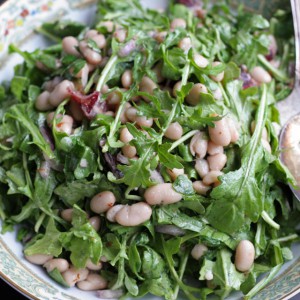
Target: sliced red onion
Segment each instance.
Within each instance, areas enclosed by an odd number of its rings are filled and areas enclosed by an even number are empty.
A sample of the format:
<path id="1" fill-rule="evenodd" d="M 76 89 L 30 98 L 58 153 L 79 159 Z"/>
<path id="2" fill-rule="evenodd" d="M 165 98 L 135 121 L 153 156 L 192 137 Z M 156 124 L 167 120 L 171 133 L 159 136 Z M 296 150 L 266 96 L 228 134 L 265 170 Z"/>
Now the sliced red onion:
<path id="1" fill-rule="evenodd" d="M 136 43 L 133 39 L 129 41 L 119 50 L 118 55 L 121 57 L 125 57 L 131 54 L 136 48 Z"/>
<path id="2" fill-rule="evenodd" d="M 247 72 L 242 71 L 240 75 L 240 80 L 244 81 L 243 82 L 243 89 L 246 89 L 250 87 L 257 86 L 257 82 L 253 79 L 249 73 Z"/>
<path id="3" fill-rule="evenodd" d="M 51 130 L 50 131 L 49 127 L 43 126 L 39 128 L 40 131 L 45 140 L 50 146 L 51 150 L 54 150 L 55 148 L 54 140 Z"/>
<path id="4" fill-rule="evenodd" d="M 116 158 L 119 163 L 127 165 L 129 164 L 129 159 L 126 157 L 120 152 L 118 153 Z"/>
<path id="5" fill-rule="evenodd" d="M 117 168 L 117 162 L 116 157 L 109 153 L 110 152 L 105 152 L 103 155 L 108 168 L 113 174 L 116 178 L 120 178 L 123 177 L 123 173 Z"/>
<path id="6" fill-rule="evenodd" d="M 177 226 L 173 225 L 159 225 L 155 226 L 155 231 L 160 233 L 167 234 L 174 236 L 182 236 L 186 234 L 185 230 L 182 229 Z"/>
<path id="7" fill-rule="evenodd" d="M 151 181 L 153 181 L 157 183 L 164 183 L 164 181 L 162 175 L 156 170 L 152 170 L 150 173 L 150 177 Z"/>
<path id="8" fill-rule="evenodd" d="M 120 298 L 124 294 L 123 290 L 112 290 L 106 289 L 108 290 L 100 290 L 96 291 L 97 295 L 97 297 L 104 299 L 116 299 Z"/>

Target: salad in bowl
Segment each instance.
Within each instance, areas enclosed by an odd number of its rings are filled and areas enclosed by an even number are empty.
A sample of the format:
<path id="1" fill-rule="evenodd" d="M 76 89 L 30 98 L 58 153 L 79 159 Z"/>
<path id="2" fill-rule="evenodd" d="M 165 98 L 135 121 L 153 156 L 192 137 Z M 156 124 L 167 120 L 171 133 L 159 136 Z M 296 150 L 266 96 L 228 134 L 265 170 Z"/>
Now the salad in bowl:
<path id="1" fill-rule="evenodd" d="M 211 5 L 198 1 L 171 1 L 165 10 L 146 9 L 137 1 L 102 0 L 97 4 L 96 20 L 93 26 L 63 20 L 44 24 L 37 30 L 53 42 L 50 46 L 30 52 L 22 50 L 14 44 L 9 45 L 9 52 L 21 55 L 23 62 L 15 66 L 13 79 L 0 85 L 0 190 L 0 212 L 3 233 L 17 227 L 17 239 L 23 244 L 25 260 L 42 267 L 53 280 L 66 287 L 74 287 L 92 293 L 103 299 L 141 297 L 150 294 L 170 300 L 182 297 L 189 299 L 205 299 L 213 295 L 223 300 L 237 290 L 247 299 L 251 298 L 272 280 L 286 261 L 292 259 L 291 244 L 298 242 L 299 204 L 287 187 L 295 181 L 279 158 L 279 115 L 275 105 L 290 93 L 293 83 L 294 41 L 289 12 L 279 10 L 269 21 L 260 15 L 248 12 L 241 7 L 233 12 L 225 1 Z M 289 35 L 282 27 L 291 28 Z"/>

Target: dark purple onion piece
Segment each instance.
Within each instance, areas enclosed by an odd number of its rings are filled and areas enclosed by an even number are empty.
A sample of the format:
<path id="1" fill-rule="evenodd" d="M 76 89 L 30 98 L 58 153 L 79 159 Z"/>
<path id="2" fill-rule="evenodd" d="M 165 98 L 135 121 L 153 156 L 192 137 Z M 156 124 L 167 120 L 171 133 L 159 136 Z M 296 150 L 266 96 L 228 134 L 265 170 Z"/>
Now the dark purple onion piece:
<path id="1" fill-rule="evenodd" d="M 167 225 L 159 225 L 155 226 L 155 231 L 160 233 L 167 234 L 174 236 L 182 236 L 186 234 L 186 231 L 182 229 L 177 226 L 173 225 L 169 225 L 165 224 Z"/>
<path id="2" fill-rule="evenodd" d="M 122 172 L 118 169 L 117 168 L 117 161 L 116 157 L 109 153 L 110 152 L 106 152 L 103 154 L 104 158 L 104 159 L 108 168 L 113 174 L 117 179 L 118 179 L 124 176 Z"/>
<path id="3" fill-rule="evenodd" d="M 129 159 L 126 157 L 125 157 L 120 151 L 117 155 L 116 159 L 118 159 L 116 160 L 122 164 L 128 165 L 129 163 Z"/>
<path id="4" fill-rule="evenodd" d="M 52 133 L 52 131 L 48 128 L 50 127 L 43 126 L 39 128 L 40 131 L 46 142 L 49 144 L 52 151 L 55 149 L 54 139 Z"/>
<path id="5" fill-rule="evenodd" d="M 257 85 L 256 81 L 251 77 L 249 73 L 242 71 L 240 75 L 240 80 L 244 81 L 243 82 L 243 89 L 246 89 L 250 87 L 255 86 Z"/>
<path id="6" fill-rule="evenodd" d="M 119 50 L 118 55 L 121 57 L 126 57 L 132 53 L 136 48 L 136 44 L 135 39 L 134 41 L 133 39 L 129 41 Z"/>

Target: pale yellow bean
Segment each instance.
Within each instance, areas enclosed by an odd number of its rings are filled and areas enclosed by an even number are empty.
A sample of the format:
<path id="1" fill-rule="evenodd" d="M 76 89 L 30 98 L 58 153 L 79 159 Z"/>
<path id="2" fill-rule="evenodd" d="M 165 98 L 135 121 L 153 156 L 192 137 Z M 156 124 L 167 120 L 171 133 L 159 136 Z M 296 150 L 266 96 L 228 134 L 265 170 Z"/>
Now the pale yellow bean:
<path id="1" fill-rule="evenodd" d="M 200 103 L 201 101 L 201 93 L 207 93 L 208 90 L 207 89 L 205 85 L 200 83 L 196 83 L 192 88 L 187 96 L 185 100 L 186 100 L 187 103 L 194 106 Z"/>
<path id="2" fill-rule="evenodd" d="M 85 280 L 81 281 L 76 284 L 78 288 L 85 291 L 89 291 L 100 290 L 105 289 L 108 285 L 108 281 L 102 276 L 98 274 L 94 273 L 90 273 Z"/>
<path id="3" fill-rule="evenodd" d="M 181 125 L 177 122 L 173 122 L 175 123 L 171 123 L 167 129 L 164 134 L 164 136 L 172 140 L 177 140 L 181 138 L 183 133 L 183 129 Z"/>
<path id="4" fill-rule="evenodd" d="M 75 286 L 76 283 L 80 281 L 82 281 L 86 279 L 89 273 L 88 269 L 77 269 L 73 266 L 72 265 L 69 269 L 62 273 L 62 276 L 67 284 L 71 287 Z"/>
<path id="5" fill-rule="evenodd" d="M 227 120 L 224 118 L 220 119 L 222 120 L 216 121 L 214 122 L 215 126 L 216 127 L 209 127 L 209 135 L 211 140 L 216 144 L 222 146 L 227 146 L 230 144 L 231 140 L 231 134 L 230 129 L 228 125 Z"/>
<path id="6" fill-rule="evenodd" d="M 200 159 L 196 159 L 195 168 L 197 172 L 201 178 L 205 177 L 208 174 L 209 170 L 209 166 L 207 160 L 202 158 L 203 159 L 198 158 Z"/>
<path id="7" fill-rule="evenodd" d="M 208 160 L 209 167 L 211 171 L 219 171 L 223 169 L 226 164 L 227 160 L 227 156 L 223 153 L 219 153 L 219 154 L 212 155 L 207 157 L 207 162 Z"/>
<path id="8" fill-rule="evenodd" d="M 193 188 L 197 194 L 204 195 L 208 194 L 207 193 L 211 188 L 211 187 L 206 185 L 201 181 L 200 180 L 198 181 L 193 182 Z"/>
<path id="9" fill-rule="evenodd" d="M 198 243 L 200 244 L 196 244 L 193 248 L 191 252 L 191 256 L 196 260 L 199 260 L 205 253 L 206 251 L 207 253 L 208 249 L 206 245 L 202 244 Z"/>
<path id="10" fill-rule="evenodd" d="M 133 75 L 132 70 L 126 70 L 122 75 L 121 80 L 122 86 L 125 88 L 129 89 L 130 87 L 133 83 Z"/>
<path id="11" fill-rule="evenodd" d="M 171 22 L 170 27 L 171 29 L 182 28 L 186 28 L 187 25 L 185 20 L 181 18 L 176 18 Z"/>
<path id="12" fill-rule="evenodd" d="M 211 79 L 215 80 L 213 81 L 219 82 L 223 80 L 225 72 L 224 74 L 224 71 L 223 71 L 218 74 L 214 76 L 212 75 L 210 75 Z M 213 67 L 217 66 L 221 64 L 221 62 L 217 61 L 213 62 L 212 65 Z"/>
<path id="13" fill-rule="evenodd" d="M 90 203 L 90 208 L 93 212 L 98 213 L 103 213 L 109 210 L 115 204 L 116 200 L 116 198 L 114 194 L 110 191 L 103 191 L 103 192 L 96 194 L 92 199 Z"/>
<path id="14" fill-rule="evenodd" d="M 214 155 L 222 153 L 224 153 L 224 149 L 223 146 L 218 145 L 211 141 L 210 142 L 209 140 L 208 145 L 207 151 L 209 155 Z"/>
<path id="15" fill-rule="evenodd" d="M 253 243 L 248 240 L 244 240 L 240 241 L 236 249 L 235 260 L 235 265 L 237 270 L 241 272 L 248 272 L 251 268 L 254 262 L 255 256 L 255 249 Z"/>
<path id="16" fill-rule="evenodd" d="M 193 56 L 194 61 L 197 66 L 201 68 L 205 68 L 207 67 L 209 63 L 208 59 L 207 59 L 203 56 L 197 53 L 196 52 Z"/>
<path id="17" fill-rule="evenodd" d="M 260 83 L 268 83 L 272 81 L 272 77 L 271 76 L 266 70 L 259 66 L 257 66 L 253 68 L 250 73 L 251 77 L 256 81 Z"/>
<path id="18" fill-rule="evenodd" d="M 148 94 L 152 95 L 155 88 L 156 90 L 157 86 L 157 85 L 153 80 L 146 76 L 144 76 L 141 81 L 140 85 L 139 86 L 139 90 L 142 92 L 148 93 Z M 148 102 L 150 101 L 148 97 L 146 96 L 142 96 L 143 99 Z"/>
<path id="19" fill-rule="evenodd" d="M 203 178 L 203 182 L 205 185 L 218 184 L 220 182 L 218 178 L 219 176 L 223 175 L 223 172 L 219 171 L 211 171 Z"/>
<path id="20" fill-rule="evenodd" d="M 106 216 L 107 220 L 113 223 L 116 222 L 116 214 L 126 205 L 117 204 L 119 205 L 115 205 L 109 209 L 106 213 Z"/>
<path id="21" fill-rule="evenodd" d="M 200 131 L 196 133 L 191 140 L 189 145 L 190 151 L 193 156 L 197 156 L 197 158 L 204 158 L 207 152 L 208 142 L 203 132 Z"/>
<path id="22" fill-rule="evenodd" d="M 48 260 L 43 266 L 47 271 L 48 273 L 54 271 L 52 270 L 56 269 L 61 273 L 62 273 L 69 269 L 69 263 L 66 259 L 58 258 L 53 258 L 55 259 Z"/>
<path id="23" fill-rule="evenodd" d="M 46 111 L 54 109 L 54 107 L 50 102 L 49 104 L 49 99 L 50 93 L 48 91 L 44 91 L 38 96 L 35 102 L 35 106 L 37 110 L 42 111 Z"/>

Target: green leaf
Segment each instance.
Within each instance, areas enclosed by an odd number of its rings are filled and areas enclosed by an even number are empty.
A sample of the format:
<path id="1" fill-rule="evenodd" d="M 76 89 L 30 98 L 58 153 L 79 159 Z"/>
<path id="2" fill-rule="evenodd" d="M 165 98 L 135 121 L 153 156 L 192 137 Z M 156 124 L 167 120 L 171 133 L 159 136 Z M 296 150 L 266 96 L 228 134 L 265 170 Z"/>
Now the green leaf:
<path id="1" fill-rule="evenodd" d="M 186 175 L 179 175 L 176 179 L 173 184 L 173 187 L 175 191 L 184 195 L 191 195 L 195 194 L 192 183 L 188 178 Z"/>
<path id="2" fill-rule="evenodd" d="M 23 92 L 26 90 L 29 85 L 30 82 L 28 78 L 19 76 L 14 76 L 11 82 L 11 90 L 13 94 L 14 94 L 17 99 L 17 100 L 22 101 Z"/>
<path id="3" fill-rule="evenodd" d="M 48 272 L 49 276 L 57 282 L 62 285 L 66 287 L 70 287 L 64 279 L 62 275 L 56 267 L 55 269 L 54 269 L 50 272 Z"/>
<path id="4" fill-rule="evenodd" d="M 169 153 L 168 150 L 169 150 L 171 146 L 172 145 L 168 143 L 164 143 L 158 146 L 158 154 L 160 162 L 161 163 L 166 167 L 170 169 L 177 168 L 177 169 L 181 169 L 183 168 L 182 164 L 178 161 L 178 157 Z"/>
<path id="5" fill-rule="evenodd" d="M 126 274 L 125 275 L 124 283 L 126 288 L 131 295 L 136 296 L 138 295 L 139 291 L 139 290 L 136 280 L 130 277 Z"/>

